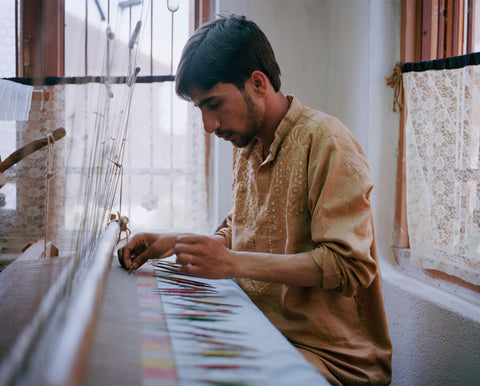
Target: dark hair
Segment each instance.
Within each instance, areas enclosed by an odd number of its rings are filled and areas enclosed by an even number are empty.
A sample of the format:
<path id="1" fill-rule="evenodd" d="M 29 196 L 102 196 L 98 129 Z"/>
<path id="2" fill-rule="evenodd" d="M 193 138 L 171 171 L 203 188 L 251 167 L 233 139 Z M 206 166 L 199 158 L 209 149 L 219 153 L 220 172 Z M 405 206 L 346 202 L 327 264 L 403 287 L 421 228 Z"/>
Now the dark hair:
<path id="1" fill-rule="evenodd" d="M 266 36 L 255 23 L 242 16 L 233 15 L 228 17 L 221 17 L 206 23 L 197 30 L 189 39 L 183 50 L 176 76 L 176 92 L 179 97 L 186 100 L 190 100 L 190 92 L 191 86 L 200 90 L 208 90 L 220 82 L 234 84 L 239 90 L 243 91 L 245 82 L 255 70 L 261 71 L 268 77 L 275 91 L 279 91 L 281 86 L 280 75 L 280 69 L 276 61 L 273 50 Z"/>

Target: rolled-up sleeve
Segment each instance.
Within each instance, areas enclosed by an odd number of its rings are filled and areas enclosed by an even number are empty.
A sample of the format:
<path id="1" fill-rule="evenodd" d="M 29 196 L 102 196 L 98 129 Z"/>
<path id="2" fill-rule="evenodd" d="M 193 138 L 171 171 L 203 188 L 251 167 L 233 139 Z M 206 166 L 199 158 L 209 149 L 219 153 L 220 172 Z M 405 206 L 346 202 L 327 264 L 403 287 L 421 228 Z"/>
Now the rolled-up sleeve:
<path id="1" fill-rule="evenodd" d="M 317 246 L 312 252 L 312 257 L 319 267 L 323 278 L 323 289 L 336 289 L 348 296 L 353 296 L 359 286 L 368 287 L 376 276 L 377 266 L 371 252 L 374 241 L 373 221 L 369 195 L 373 186 L 370 170 L 363 152 L 348 130 L 336 118 L 330 117 L 324 121 L 325 133 L 337 133 L 320 137 L 313 137 L 311 146 L 308 169 L 309 179 L 309 210 L 312 216 L 311 225 L 312 239 Z M 329 130 L 330 125 L 335 125 L 335 130 Z"/>
<path id="2" fill-rule="evenodd" d="M 232 248 L 232 215 L 233 214 L 229 213 L 222 225 L 217 230 L 214 234 L 219 236 L 223 236 L 225 239 L 227 248 Z"/>

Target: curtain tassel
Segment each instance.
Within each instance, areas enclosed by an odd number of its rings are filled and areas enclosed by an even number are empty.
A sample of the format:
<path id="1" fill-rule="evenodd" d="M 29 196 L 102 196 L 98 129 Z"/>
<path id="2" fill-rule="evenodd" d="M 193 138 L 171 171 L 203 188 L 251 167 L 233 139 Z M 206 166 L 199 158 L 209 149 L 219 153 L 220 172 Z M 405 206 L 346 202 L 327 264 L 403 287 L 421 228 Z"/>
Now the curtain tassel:
<path id="1" fill-rule="evenodd" d="M 403 101 L 403 89 L 402 66 L 402 62 L 397 62 L 394 68 L 391 76 L 385 78 L 387 87 L 388 86 L 394 89 L 393 107 L 392 108 L 393 112 L 397 112 L 396 106 L 398 106 L 400 112 L 403 108 L 402 99 Z"/>

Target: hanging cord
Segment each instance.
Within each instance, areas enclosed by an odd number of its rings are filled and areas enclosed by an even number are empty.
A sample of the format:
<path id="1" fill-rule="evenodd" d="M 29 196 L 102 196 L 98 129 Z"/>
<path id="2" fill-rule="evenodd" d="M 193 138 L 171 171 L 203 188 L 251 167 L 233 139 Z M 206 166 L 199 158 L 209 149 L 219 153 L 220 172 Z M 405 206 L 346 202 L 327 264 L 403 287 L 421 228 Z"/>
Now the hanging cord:
<path id="1" fill-rule="evenodd" d="M 45 173 L 46 183 L 45 206 L 45 220 L 44 229 L 45 233 L 44 238 L 44 247 L 43 258 L 47 258 L 47 241 L 48 237 L 49 215 L 49 203 L 50 179 L 54 174 L 53 172 L 55 140 L 51 132 L 47 137 L 48 142 L 47 145 L 46 175 Z"/>
<path id="2" fill-rule="evenodd" d="M 118 222 L 120 229 L 119 238 L 118 236 L 117 244 L 122 241 L 127 239 L 127 243 L 130 235 L 131 235 L 131 231 L 128 227 L 129 220 L 127 216 L 121 216 L 122 207 L 123 185 L 123 165 L 118 162 L 109 159 L 110 162 L 114 164 L 118 171 L 119 172 L 114 173 L 118 176 L 117 182 L 118 180 L 120 184 L 119 198 L 120 202 L 119 203 L 119 210 L 116 215 L 112 214 L 110 217 L 110 222 L 114 221 Z M 125 237 L 122 238 L 122 233 L 125 233 Z"/>
<path id="3" fill-rule="evenodd" d="M 403 88 L 402 67 L 403 63 L 399 61 L 396 64 L 394 68 L 391 76 L 385 78 L 387 87 L 389 86 L 394 89 L 393 107 L 392 108 L 393 112 L 397 112 L 396 106 L 398 106 L 400 112 L 403 110 L 403 102 L 402 104 L 403 96 L 403 92 L 404 92 Z"/>
<path id="4" fill-rule="evenodd" d="M 117 244 L 124 240 L 128 242 L 130 234 L 132 233 L 128 226 L 129 220 L 130 219 L 126 216 L 121 216 L 120 212 L 117 212 L 117 215 L 113 214 L 111 215 L 110 222 L 116 222 L 119 224 L 120 230 L 119 236 L 117 242 Z M 124 237 L 122 237 L 122 233 L 126 233 Z"/>

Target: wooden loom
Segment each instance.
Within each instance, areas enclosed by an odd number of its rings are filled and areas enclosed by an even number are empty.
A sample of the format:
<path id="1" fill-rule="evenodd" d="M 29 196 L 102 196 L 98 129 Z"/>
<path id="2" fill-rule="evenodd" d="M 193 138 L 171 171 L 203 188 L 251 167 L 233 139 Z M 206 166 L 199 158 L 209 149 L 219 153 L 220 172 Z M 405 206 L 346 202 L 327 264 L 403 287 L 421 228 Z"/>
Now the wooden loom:
<path id="1" fill-rule="evenodd" d="M 138 47 L 139 21 L 129 43 L 130 58 L 128 73 L 122 80 L 124 92 L 120 97 L 122 116 L 112 126 L 110 103 L 112 98 L 110 70 L 114 47 L 111 43 L 114 38 L 109 22 L 106 34 L 105 72 L 98 81 L 104 84 L 98 95 L 103 109 L 96 120 L 95 135 L 97 139 L 92 148 L 84 187 L 83 216 L 78 225 L 76 249 L 73 255 L 40 261 L 20 258 L 2 271 L 0 279 L 1 310 L 0 361 L 0 385 L 21 384 L 70 385 L 81 384 L 93 338 L 113 254 L 121 233 L 126 227 L 120 215 L 115 219 L 110 219 L 113 205 L 118 196 L 117 189 L 121 176 L 129 109 L 137 71 L 130 66 L 135 60 Z M 0 186 L 7 181 L 3 172 L 32 153 L 65 136 L 66 132 L 62 127 L 46 137 L 40 138 L 21 147 L 0 164 Z M 100 4 L 96 3 L 103 20 L 106 24 Z M 37 78 L 35 84 L 41 84 Z M 146 15 L 142 10 L 142 18 Z"/>
<path id="2" fill-rule="evenodd" d="M 109 210 L 104 210 L 104 214 L 96 228 L 88 229 L 85 220 L 80 225 L 78 242 L 75 256 L 44 260 L 32 259 L 32 254 L 36 251 L 46 257 L 59 254 L 54 245 L 45 240 L 43 252 L 38 242 L 25 252 L 31 257 L 21 256 L 4 270 L 0 279 L 1 315 L 1 340 L 0 385 L 16 384 L 75 385 L 81 382 L 92 341 L 114 250 L 119 238 L 121 227 L 120 220 L 111 222 L 104 228 L 105 213 Z M 93 216 L 97 215 L 97 208 L 106 203 L 99 201 L 100 195 L 88 188 L 99 179 L 96 171 L 100 170 L 100 175 L 114 184 L 118 182 L 119 166 L 109 160 L 120 157 L 107 154 L 99 163 L 95 163 L 90 167 L 85 198 L 86 206 L 93 206 Z M 65 129 L 59 128 L 47 136 L 34 140 L 15 151 L 0 164 L 0 169 L 2 173 L 31 154 L 60 139 L 67 135 Z M 29 275 L 29 271 L 33 271 L 36 275 Z M 120 143 L 120 152 L 124 149 Z M 110 134 L 105 130 L 104 136 Z"/>
<path id="3" fill-rule="evenodd" d="M 58 141 L 66 135 L 66 132 L 64 128 L 60 128 L 55 130 L 47 136 L 37 139 L 23 146 L 15 151 L 11 154 L 3 161 L 0 160 L 0 188 L 4 186 L 6 182 L 6 178 L 4 172 L 34 152 L 37 151 L 46 146 L 52 141 Z"/>

